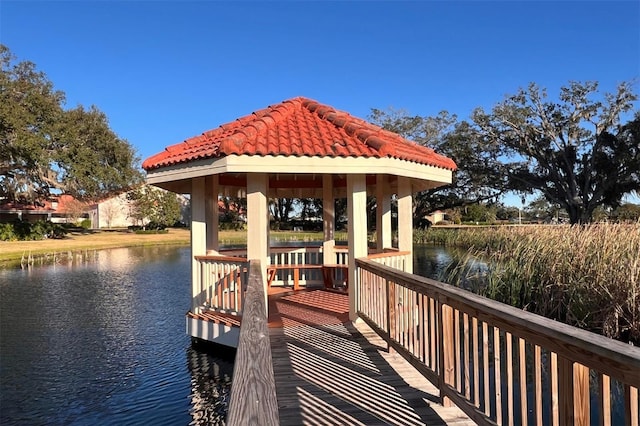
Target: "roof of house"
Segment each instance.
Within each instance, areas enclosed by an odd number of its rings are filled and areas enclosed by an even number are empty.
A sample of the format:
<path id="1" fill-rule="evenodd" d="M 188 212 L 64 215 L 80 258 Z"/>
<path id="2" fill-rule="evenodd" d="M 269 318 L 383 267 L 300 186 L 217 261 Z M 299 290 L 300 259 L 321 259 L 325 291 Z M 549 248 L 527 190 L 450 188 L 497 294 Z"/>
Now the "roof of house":
<path id="1" fill-rule="evenodd" d="M 142 166 L 147 171 L 167 166 L 186 163 L 196 160 L 234 155 L 266 156 L 393 158 L 455 171 L 456 165 L 453 160 L 438 154 L 432 149 L 417 144 L 359 118 L 306 98 L 298 97 L 268 107 L 167 148 L 163 151 L 146 159 Z"/>
<path id="2" fill-rule="evenodd" d="M 55 213 L 61 214 L 68 213 L 74 210 L 76 206 L 74 204 L 78 202 L 72 195 L 62 194 L 61 195 L 53 196 L 48 200 L 38 203 L 16 202 L 0 202 L 0 211 L 7 212 L 28 212 L 36 214 Z M 83 207 L 89 206 L 87 203 L 80 202 Z"/>

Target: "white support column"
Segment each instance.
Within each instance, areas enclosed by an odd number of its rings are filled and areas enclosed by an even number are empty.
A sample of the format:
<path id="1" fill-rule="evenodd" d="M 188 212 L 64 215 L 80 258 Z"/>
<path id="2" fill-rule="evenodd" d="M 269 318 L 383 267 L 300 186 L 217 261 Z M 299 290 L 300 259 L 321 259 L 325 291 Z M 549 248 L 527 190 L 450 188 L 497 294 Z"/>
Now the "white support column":
<path id="1" fill-rule="evenodd" d="M 266 276 L 266 265 L 268 265 L 269 247 L 269 232 L 268 200 L 267 196 L 268 192 L 268 178 L 267 174 L 261 173 L 251 173 L 247 175 L 247 224 L 248 228 L 247 237 L 247 257 L 249 260 L 256 259 L 260 259 L 262 267 L 261 270 L 265 287 L 265 299 L 268 291 Z"/>
<path id="2" fill-rule="evenodd" d="M 377 249 L 381 251 L 385 248 L 391 248 L 392 246 L 391 208 L 391 199 L 387 176 L 385 175 L 377 175 L 376 184 L 376 231 Z"/>
<path id="3" fill-rule="evenodd" d="M 192 312 L 195 312 L 197 306 L 203 302 L 202 297 L 202 281 L 200 265 L 193 257 L 206 254 L 206 219 L 205 196 L 205 177 L 193 178 L 191 184 L 191 244 L 192 266 Z"/>
<path id="4" fill-rule="evenodd" d="M 217 175 L 213 175 L 205 177 L 205 191 L 206 227 L 206 250 L 207 254 L 215 255 L 219 255 L 219 240 L 218 236 L 219 226 L 219 214 L 218 197 L 220 192 L 219 189 L 219 180 Z"/>
<path id="5" fill-rule="evenodd" d="M 355 259 L 367 256 L 367 225 L 366 202 L 366 178 L 364 174 L 353 175 L 349 174 L 347 177 L 347 207 L 348 215 L 349 273 L 349 317 L 352 322 L 358 318 L 356 310 L 356 303 L 358 295 L 356 293 L 356 272 Z"/>
<path id="6" fill-rule="evenodd" d="M 405 266 L 405 272 L 413 273 L 413 267 L 412 262 L 413 254 L 413 220 L 412 197 L 412 188 L 409 178 L 403 177 L 398 177 L 398 191 L 397 195 L 398 199 L 398 249 L 401 251 L 408 251 L 412 253 L 407 259 Z"/>
<path id="7" fill-rule="evenodd" d="M 333 182 L 332 175 L 328 174 L 323 175 L 323 230 L 324 234 L 323 241 L 323 264 L 336 264 L 335 247 L 335 238 L 334 234 L 335 230 L 335 199 L 333 193 Z"/>

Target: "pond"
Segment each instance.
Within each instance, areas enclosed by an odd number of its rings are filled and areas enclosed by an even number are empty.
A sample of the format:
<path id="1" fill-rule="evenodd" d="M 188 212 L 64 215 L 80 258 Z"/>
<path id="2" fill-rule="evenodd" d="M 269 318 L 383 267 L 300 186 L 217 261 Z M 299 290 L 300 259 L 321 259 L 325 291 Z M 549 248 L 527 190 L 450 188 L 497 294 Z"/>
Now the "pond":
<path id="1" fill-rule="evenodd" d="M 228 402 L 233 365 L 233 355 L 193 348 L 185 330 L 184 315 L 190 303 L 190 251 L 188 247 L 164 247 L 97 250 L 91 260 L 67 266 L 61 264 L 28 268 L 0 270 L 0 425 L 167 424 L 214 424 L 222 422 Z M 415 273 L 436 279 L 451 258 L 445 247 L 416 246 Z"/>
<path id="2" fill-rule="evenodd" d="M 234 359 L 227 354 L 213 354 L 193 348 L 185 330 L 184 315 L 190 303 L 189 248 L 156 247 L 105 250 L 97 252 L 94 261 L 72 266 L 57 265 L 0 271 L 0 425 L 165 424 L 215 424 L 221 420 L 229 394 Z"/>

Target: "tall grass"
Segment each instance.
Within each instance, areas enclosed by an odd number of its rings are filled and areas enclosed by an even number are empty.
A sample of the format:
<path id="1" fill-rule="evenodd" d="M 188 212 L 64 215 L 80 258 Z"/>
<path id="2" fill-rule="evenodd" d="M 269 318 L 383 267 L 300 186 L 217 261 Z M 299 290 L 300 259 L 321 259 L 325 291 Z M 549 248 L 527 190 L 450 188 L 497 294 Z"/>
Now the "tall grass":
<path id="1" fill-rule="evenodd" d="M 458 284 L 473 279 L 468 271 L 477 274 L 477 268 L 472 267 L 480 259 L 486 260 L 485 281 L 479 292 L 488 297 L 569 324 L 596 332 L 615 339 L 640 343 L 640 225 L 598 224 L 584 227 L 554 226 L 539 226 L 462 229 L 450 234 L 445 243 L 469 248 L 464 260 L 451 270 L 447 278 L 450 282 Z"/>

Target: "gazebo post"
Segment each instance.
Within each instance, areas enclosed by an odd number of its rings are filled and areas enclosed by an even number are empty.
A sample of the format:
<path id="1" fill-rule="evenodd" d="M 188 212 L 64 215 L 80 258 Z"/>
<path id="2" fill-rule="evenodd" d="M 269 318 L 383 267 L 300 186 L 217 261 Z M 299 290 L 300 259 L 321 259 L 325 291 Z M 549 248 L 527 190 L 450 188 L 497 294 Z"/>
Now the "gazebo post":
<path id="1" fill-rule="evenodd" d="M 377 249 L 381 251 L 386 248 L 392 248 L 391 214 L 391 198 L 389 192 L 388 179 L 386 175 L 379 175 L 376 176 L 376 233 Z"/>
<path id="2" fill-rule="evenodd" d="M 247 223 L 248 227 L 247 246 L 247 258 L 250 260 L 259 259 L 261 263 L 261 267 L 262 279 L 264 284 L 265 306 L 268 306 L 267 299 L 268 287 L 267 289 L 266 271 L 269 253 L 269 228 L 268 205 L 268 175 L 264 173 L 249 173 L 247 176 Z"/>
<path id="3" fill-rule="evenodd" d="M 200 263 L 196 261 L 195 256 L 206 255 L 206 237 L 207 233 L 205 199 L 205 177 L 198 177 L 191 180 L 191 235 L 192 291 L 192 298 L 191 311 L 196 312 L 197 306 L 202 304 L 200 287 L 202 278 L 201 276 Z"/>
<path id="4" fill-rule="evenodd" d="M 218 196 L 220 192 L 219 187 L 219 180 L 218 175 L 210 175 L 205 178 L 205 200 L 206 222 L 206 250 L 207 254 L 215 255 L 219 254 L 219 240 L 218 236 L 219 228 L 219 213 Z"/>
<path id="5" fill-rule="evenodd" d="M 407 258 L 405 265 L 405 272 L 413 273 L 413 267 L 412 263 L 413 255 L 413 221 L 412 198 L 412 190 L 410 178 L 405 177 L 398 177 L 398 190 L 397 194 L 398 200 L 398 249 L 401 251 L 407 251 L 411 253 Z"/>
<path id="6" fill-rule="evenodd" d="M 323 177 L 323 264 L 327 265 L 336 263 L 335 254 L 335 237 L 334 233 L 335 229 L 335 198 L 333 192 L 333 177 L 329 174 L 325 174 Z"/>
<path id="7" fill-rule="evenodd" d="M 349 320 L 354 321 L 358 318 L 356 302 L 358 295 L 356 295 L 356 266 L 355 259 L 367 256 L 367 226 L 366 203 L 366 176 L 362 174 L 349 174 L 347 177 L 347 200 L 348 222 L 348 233 L 349 249 L 348 258 L 349 268 L 348 272 L 349 278 Z"/>

